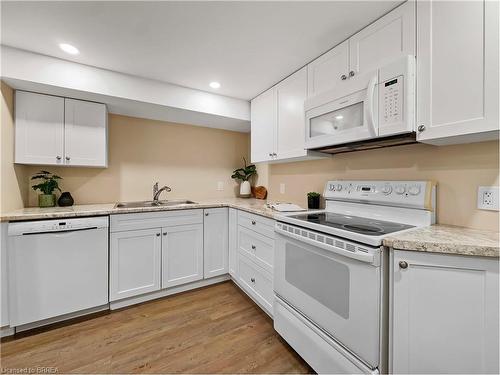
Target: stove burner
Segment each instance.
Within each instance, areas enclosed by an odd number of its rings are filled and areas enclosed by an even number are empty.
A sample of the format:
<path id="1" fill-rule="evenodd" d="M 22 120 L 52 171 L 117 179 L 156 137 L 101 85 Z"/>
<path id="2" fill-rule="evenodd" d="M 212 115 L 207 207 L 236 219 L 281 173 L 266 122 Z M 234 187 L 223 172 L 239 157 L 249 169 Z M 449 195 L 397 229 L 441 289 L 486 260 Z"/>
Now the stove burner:
<path id="1" fill-rule="evenodd" d="M 372 226 L 363 225 L 347 224 L 343 224 L 342 226 L 344 229 L 361 232 L 370 233 L 382 233 L 385 231 L 381 228 Z"/>

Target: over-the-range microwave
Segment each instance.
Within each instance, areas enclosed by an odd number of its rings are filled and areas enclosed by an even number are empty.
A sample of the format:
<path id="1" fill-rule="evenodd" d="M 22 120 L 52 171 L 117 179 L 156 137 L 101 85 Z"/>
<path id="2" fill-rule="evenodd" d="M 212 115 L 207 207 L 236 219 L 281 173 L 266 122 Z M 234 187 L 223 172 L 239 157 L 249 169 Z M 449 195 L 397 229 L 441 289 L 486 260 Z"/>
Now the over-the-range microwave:
<path id="1" fill-rule="evenodd" d="M 320 94 L 305 101 L 306 135 L 305 148 L 334 153 L 366 148 L 374 148 L 397 144 L 415 143 L 415 56 L 407 56 L 385 65 L 381 68 L 355 77 L 340 83 L 333 89 Z"/>

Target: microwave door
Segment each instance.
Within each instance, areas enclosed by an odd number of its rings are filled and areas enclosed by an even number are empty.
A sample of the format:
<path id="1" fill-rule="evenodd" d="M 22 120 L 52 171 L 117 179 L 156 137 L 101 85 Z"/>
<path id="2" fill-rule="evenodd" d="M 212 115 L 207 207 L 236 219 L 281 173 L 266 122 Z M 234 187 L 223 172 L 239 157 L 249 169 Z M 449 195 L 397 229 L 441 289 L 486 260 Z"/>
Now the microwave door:
<path id="1" fill-rule="evenodd" d="M 370 80 L 367 88 L 336 100 L 328 102 L 306 112 L 306 148 L 317 148 L 363 140 L 373 138 L 378 136 L 377 120 L 378 104 L 378 93 L 376 89 L 377 77 L 375 76 Z"/>

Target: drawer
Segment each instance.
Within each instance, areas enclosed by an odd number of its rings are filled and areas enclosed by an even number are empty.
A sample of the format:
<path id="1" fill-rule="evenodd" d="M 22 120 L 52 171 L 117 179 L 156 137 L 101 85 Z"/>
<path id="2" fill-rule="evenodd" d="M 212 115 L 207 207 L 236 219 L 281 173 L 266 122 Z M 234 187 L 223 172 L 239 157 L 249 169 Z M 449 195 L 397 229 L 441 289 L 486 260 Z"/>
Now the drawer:
<path id="1" fill-rule="evenodd" d="M 274 227 L 275 221 L 271 219 L 239 210 L 238 213 L 238 224 L 270 238 L 274 239 Z"/>
<path id="2" fill-rule="evenodd" d="M 256 232 L 254 232 L 240 225 L 238 228 L 238 251 L 249 257 L 268 272 L 273 273 L 274 255 L 274 240 L 268 237 L 262 235 Z"/>
<path id="3" fill-rule="evenodd" d="M 273 277 L 247 257 L 242 254 L 239 258 L 239 271 L 238 280 L 243 289 L 254 298 L 264 308 L 272 315 L 273 309 L 273 301 L 274 297 L 272 279 Z"/>
<path id="4" fill-rule="evenodd" d="M 124 214 L 116 214 L 110 215 L 110 232 L 115 232 L 142 229 L 156 228 L 160 227 L 181 225 L 198 224 L 203 223 L 203 209 L 187 209 L 185 210 L 165 211 L 147 212 Z"/>

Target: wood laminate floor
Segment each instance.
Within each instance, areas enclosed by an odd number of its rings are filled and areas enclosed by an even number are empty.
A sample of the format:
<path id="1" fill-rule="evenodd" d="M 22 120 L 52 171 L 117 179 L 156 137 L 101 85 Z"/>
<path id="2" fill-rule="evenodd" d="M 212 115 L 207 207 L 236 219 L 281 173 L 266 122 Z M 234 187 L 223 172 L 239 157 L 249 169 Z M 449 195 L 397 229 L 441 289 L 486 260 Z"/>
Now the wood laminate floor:
<path id="1" fill-rule="evenodd" d="M 55 367 L 59 373 L 311 373 L 312 369 L 301 359 L 273 329 L 272 320 L 230 281 L 146 303 L 70 324 L 57 326 L 34 333 L 17 335 L 0 343 L 2 372 L 8 372 L 15 368 Z"/>

